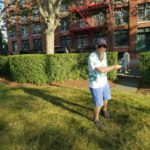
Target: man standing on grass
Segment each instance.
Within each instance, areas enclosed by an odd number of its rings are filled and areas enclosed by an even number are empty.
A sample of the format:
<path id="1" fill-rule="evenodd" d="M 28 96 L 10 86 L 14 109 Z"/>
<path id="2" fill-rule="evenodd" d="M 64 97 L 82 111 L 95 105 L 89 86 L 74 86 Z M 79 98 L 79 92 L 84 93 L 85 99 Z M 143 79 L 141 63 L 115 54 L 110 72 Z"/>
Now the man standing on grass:
<path id="1" fill-rule="evenodd" d="M 88 59 L 88 67 L 89 75 L 88 73 L 89 81 L 89 87 L 93 98 L 94 104 L 94 123 L 98 126 L 96 127 L 101 127 L 101 123 L 99 119 L 99 115 L 102 107 L 103 107 L 102 112 L 103 116 L 107 118 L 109 117 L 109 114 L 107 109 L 108 107 L 108 100 L 112 99 L 111 98 L 111 94 L 110 89 L 107 78 L 107 72 L 109 72 L 113 70 L 117 70 L 121 68 L 121 65 L 119 65 L 107 66 L 107 61 L 106 52 L 107 44 L 105 39 L 104 38 L 100 38 L 102 39 L 99 39 L 97 48 L 95 52 L 91 53 Z"/>

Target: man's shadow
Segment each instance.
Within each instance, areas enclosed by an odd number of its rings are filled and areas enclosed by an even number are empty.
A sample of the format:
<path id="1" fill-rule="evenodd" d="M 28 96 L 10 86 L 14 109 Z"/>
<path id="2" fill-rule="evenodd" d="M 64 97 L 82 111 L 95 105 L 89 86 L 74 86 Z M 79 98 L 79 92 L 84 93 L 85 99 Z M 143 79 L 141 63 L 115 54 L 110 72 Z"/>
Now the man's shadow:
<path id="1" fill-rule="evenodd" d="M 88 107 L 87 107 L 83 105 L 68 101 L 58 97 L 51 95 L 48 93 L 46 91 L 34 88 L 23 88 L 24 92 L 31 95 L 41 98 L 44 100 L 49 102 L 54 105 L 58 107 L 63 108 L 63 109 L 75 114 L 85 118 L 91 121 L 92 119 L 84 114 L 84 111 L 93 111 L 92 108 Z M 74 108 L 79 108 L 78 109 L 78 111 L 73 109 Z M 69 107 L 74 107 L 72 108 L 71 108 Z M 82 111 L 79 111 L 80 110 Z"/>

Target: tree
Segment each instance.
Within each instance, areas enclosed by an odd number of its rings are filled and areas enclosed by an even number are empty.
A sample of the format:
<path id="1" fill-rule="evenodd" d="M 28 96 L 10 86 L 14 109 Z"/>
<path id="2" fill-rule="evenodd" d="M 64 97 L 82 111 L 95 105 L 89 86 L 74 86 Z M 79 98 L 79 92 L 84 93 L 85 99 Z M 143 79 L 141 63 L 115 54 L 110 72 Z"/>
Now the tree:
<path id="1" fill-rule="evenodd" d="M 54 45 L 55 33 L 55 29 L 58 27 L 60 19 L 60 15 L 62 18 L 63 14 L 61 13 L 60 12 L 61 4 L 64 2 L 68 2 L 71 0 L 30 0 L 32 7 L 25 9 L 22 4 L 23 2 L 20 0 L 14 0 L 13 2 L 6 7 L 5 6 L 5 10 L 11 6 L 12 5 L 16 4 L 18 5 L 17 9 L 18 7 L 19 12 L 14 12 L 7 16 L 6 14 L 6 18 L 9 18 L 11 14 L 11 16 L 21 16 L 31 14 L 33 10 L 38 9 L 40 13 L 44 20 L 44 22 L 46 26 L 45 32 L 46 42 L 46 53 L 49 54 L 53 54 L 54 52 Z M 66 16 L 66 13 L 65 14 Z"/>
<path id="2" fill-rule="evenodd" d="M 40 12 L 40 13 L 44 19 L 46 26 L 45 34 L 46 38 L 46 53 L 49 54 L 53 54 L 54 52 L 54 44 L 55 30 L 59 24 L 59 20 L 61 3 L 67 0 L 43 0 L 41 4 L 41 0 L 31 0 L 37 7 Z"/>
<path id="3" fill-rule="evenodd" d="M 75 3 L 79 4 L 77 0 L 29 0 L 32 2 L 33 6 L 36 6 L 40 13 L 43 18 L 46 25 L 45 33 L 46 41 L 46 53 L 49 54 L 53 54 L 54 52 L 54 46 L 55 30 L 59 24 L 60 18 L 60 16 L 63 16 L 60 11 L 61 5 L 64 1 L 65 2 L 69 4 L 71 1 L 71 3 Z M 31 7 L 30 11 L 29 9 L 25 10 L 24 8 L 19 10 L 19 11 L 23 11 L 24 14 L 29 14 L 26 12 L 31 12 L 34 8 L 35 7 Z M 14 3 L 17 3 L 19 6 L 19 2 L 20 2 L 20 6 L 23 6 L 21 0 L 14 0 Z M 21 12 L 17 12 L 16 15 L 21 15 Z M 119 0 L 124 2 L 127 0 Z M 110 2 L 115 2 L 112 0 L 110 0 Z M 11 15 L 13 15 L 12 12 Z M 109 3 L 112 4 L 114 3 Z M 14 14 L 15 16 L 15 13 Z"/>
<path id="4" fill-rule="evenodd" d="M 0 1 L 0 50 L 2 50 L 2 41 L 3 43 L 2 38 L 1 28 L 2 18 L 2 10 L 1 12 L 2 1 Z"/>
<path id="5" fill-rule="evenodd" d="M 8 44 L 4 39 L 2 32 L 0 30 L 0 51 L 2 54 L 6 54 L 7 53 L 8 45 Z"/>

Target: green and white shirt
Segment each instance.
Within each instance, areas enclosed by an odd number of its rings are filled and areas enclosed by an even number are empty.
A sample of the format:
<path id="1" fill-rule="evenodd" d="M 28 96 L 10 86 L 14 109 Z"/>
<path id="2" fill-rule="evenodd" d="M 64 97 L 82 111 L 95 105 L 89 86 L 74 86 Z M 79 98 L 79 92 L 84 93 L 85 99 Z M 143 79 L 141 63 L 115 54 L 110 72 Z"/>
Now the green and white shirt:
<path id="1" fill-rule="evenodd" d="M 104 58 L 101 62 L 96 52 L 92 52 L 94 53 L 91 53 L 88 59 L 88 71 L 89 71 L 88 75 L 89 83 L 89 87 L 94 88 L 104 87 L 106 85 L 107 81 L 107 73 L 102 73 L 96 70 L 97 67 L 107 67 L 107 63 L 106 52 Z"/>

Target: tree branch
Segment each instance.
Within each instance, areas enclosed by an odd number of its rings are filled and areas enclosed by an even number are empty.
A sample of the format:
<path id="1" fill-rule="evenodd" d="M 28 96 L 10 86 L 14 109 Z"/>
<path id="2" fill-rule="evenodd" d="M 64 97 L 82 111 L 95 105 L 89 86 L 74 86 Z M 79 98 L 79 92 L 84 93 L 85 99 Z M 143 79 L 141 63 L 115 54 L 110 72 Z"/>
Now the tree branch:
<path id="1" fill-rule="evenodd" d="M 47 20 L 48 14 L 44 6 L 43 8 L 39 0 L 36 0 L 36 4 L 38 5 L 39 10 L 41 14 L 45 20 L 46 22 Z"/>

